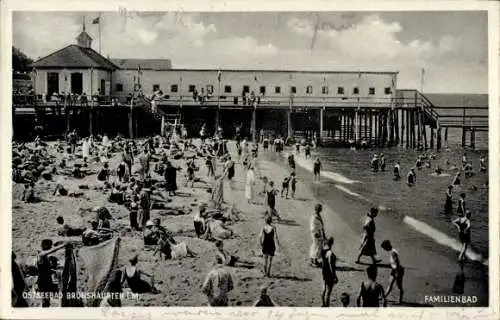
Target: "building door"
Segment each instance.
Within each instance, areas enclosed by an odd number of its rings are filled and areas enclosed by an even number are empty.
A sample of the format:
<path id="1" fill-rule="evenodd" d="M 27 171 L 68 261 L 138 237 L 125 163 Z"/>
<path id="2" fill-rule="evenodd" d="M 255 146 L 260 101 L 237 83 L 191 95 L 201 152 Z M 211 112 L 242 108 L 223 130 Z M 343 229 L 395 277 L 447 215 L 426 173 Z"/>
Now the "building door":
<path id="1" fill-rule="evenodd" d="M 55 93 L 59 93 L 59 73 L 47 73 L 47 94 L 49 98 Z"/>
<path id="2" fill-rule="evenodd" d="M 81 95 L 83 91 L 83 77 L 82 73 L 72 73 L 71 76 L 71 89 L 72 93 L 77 93 L 75 94 Z"/>
<path id="3" fill-rule="evenodd" d="M 101 95 L 105 95 L 105 89 L 106 85 L 105 87 L 106 82 L 105 79 L 101 79 L 100 86 L 100 91 Z"/>

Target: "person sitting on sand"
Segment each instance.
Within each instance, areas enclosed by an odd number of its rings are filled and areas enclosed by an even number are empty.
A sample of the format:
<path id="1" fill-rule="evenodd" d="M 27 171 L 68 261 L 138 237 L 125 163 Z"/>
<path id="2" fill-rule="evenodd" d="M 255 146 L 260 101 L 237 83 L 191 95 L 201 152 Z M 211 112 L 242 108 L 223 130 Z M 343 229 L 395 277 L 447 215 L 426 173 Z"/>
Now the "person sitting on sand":
<path id="1" fill-rule="evenodd" d="M 330 298 L 332 290 L 334 285 L 338 283 L 338 279 L 336 273 L 336 257 L 332 250 L 332 248 L 334 241 L 334 237 L 329 237 L 326 242 L 324 247 L 322 251 L 322 272 L 324 284 L 324 288 L 322 296 L 322 307 L 330 307 Z"/>
<path id="2" fill-rule="evenodd" d="M 413 187 L 415 185 L 416 181 L 416 176 L 415 169 L 413 168 L 411 168 L 407 175 L 407 177 L 406 182 L 409 187 Z"/>
<path id="3" fill-rule="evenodd" d="M 72 227 L 68 224 L 65 224 L 65 220 L 62 216 L 58 216 L 56 219 L 57 222 L 61 227 L 58 228 L 57 233 L 60 236 L 72 237 L 73 236 L 81 236 L 85 230 L 85 228 L 76 228 Z"/>
<path id="4" fill-rule="evenodd" d="M 119 163 L 116 170 L 119 182 L 124 182 L 125 179 L 124 179 L 127 172 L 126 163 L 122 161 L 122 162 Z"/>
<path id="5" fill-rule="evenodd" d="M 377 265 L 370 265 L 366 271 L 368 279 L 362 282 L 361 285 L 360 291 L 358 295 L 357 302 L 357 307 L 379 307 L 379 300 L 382 299 L 383 301 L 383 306 L 386 307 L 387 303 L 386 298 L 384 294 L 384 290 L 381 284 L 376 281 L 377 275 Z"/>
<path id="6" fill-rule="evenodd" d="M 444 210 L 445 214 L 452 214 L 453 208 L 453 194 L 452 196 L 453 185 L 449 185 L 445 194 L 446 198 L 445 201 Z"/>
<path id="7" fill-rule="evenodd" d="M 459 234 L 459 239 L 462 245 L 460 253 L 458 257 L 459 262 L 465 262 L 465 254 L 467 249 L 471 242 L 471 223 L 470 221 L 471 213 L 468 209 L 463 215 L 453 221 L 453 225 L 456 227 Z"/>
<path id="8" fill-rule="evenodd" d="M 207 229 L 206 220 L 206 204 L 201 204 L 198 209 L 198 213 L 195 216 L 193 220 L 194 229 L 197 236 L 199 238 L 206 234 Z"/>
<path id="9" fill-rule="evenodd" d="M 343 307 L 348 307 L 350 303 L 350 295 L 348 293 L 344 292 L 343 292 L 340 297 L 340 300 Z"/>
<path id="10" fill-rule="evenodd" d="M 22 198 L 21 200 L 27 203 L 34 203 L 38 201 L 38 199 L 35 195 L 34 184 L 35 186 L 34 182 L 24 183 L 24 188 Z"/>
<path id="11" fill-rule="evenodd" d="M 86 246 L 93 246 L 98 244 L 102 242 L 103 241 L 111 239 L 112 235 L 112 231 L 109 229 L 103 228 L 99 228 L 99 222 L 94 220 L 95 221 L 91 221 L 91 226 L 85 230 L 82 234 L 82 243 Z"/>
<path id="12" fill-rule="evenodd" d="M 389 253 L 391 270 L 389 284 L 385 293 L 385 297 L 387 298 L 391 292 L 395 282 L 399 290 L 399 303 L 401 304 L 403 301 L 404 290 L 403 287 L 403 279 L 405 271 L 404 267 L 402 266 L 399 258 L 399 254 L 396 249 L 393 248 L 391 242 L 388 240 L 384 240 L 381 244 L 382 249 Z"/>
<path id="13" fill-rule="evenodd" d="M 289 189 L 289 184 L 290 178 L 287 176 L 286 176 L 283 181 L 282 184 L 281 194 L 281 198 L 283 198 L 284 193 L 285 194 L 285 198 L 288 199 Z"/>
<path id="14" fill-rule="evenodd" d="M 276 227 L 272 223 L 272 217 L 268 215 L 265 220 L 265 225 L 261 231 L 260 238 L 259 238 L 262 251 L 264 258 L 264 274 L 269 277 L 271 276 L 271 272 L 272 260 L 275 254 L 276 248 L 279 243 Z"/>
<path id="15" fill-rule="evenodd" d="M 365 221 L 363 227 L 364 232 L 361 245 L 359 254 L 356 260 L 356 263 L 360 263 L 361 256 L 370 256 L 374 265 L 382 260 L 375 258 L 377 254 L 375 242 L 375 230 L 376 232 L 375 218 L 378 214 L 379 210 L 375 207 L 372 207 L 368 213 Z"/>
<path id="16" fill-rule="evenodd" d="M 269 188 L 266 193 L 266 197 L 267 209 L 268 213 L 272 216 L 276 216 L 280 221 L 282 219 L 281 218 L 277 211 L 275 207 L 276 203 L 276 196 L 278 192 L 274 187 L 274 182 L 270 180 L 269 184 Z"/>
<path id="17" fill-rule="evenodd" d="M 208 274 L 203 284 L 202 289 L 203 294 L 207 296 L 209 306 L 228 306 L 228 293 L 233 290 L 233 282 L 231 274 L 224 267 L 222 258 L 218 257 L 216 259 L 216 264 L 212 270 Z"/>
<path id="18" fill-rule="evenodd" d="M 65 243 L 58 246 L 53 247 L 53 241 L 49 239 L 43 239 L 41 242 L 41 247 L 42 251 L 39 252 L 37 256 L 37 267 L 38 273 L 37 286 L 38 292 L 45 294 L 43 299 L 42 297 L 42 307 L 50 307 L 50 294 L 54 294 L 58 291 L 52 276 L 55 271 L 52 267 L 50 254 L 51 254 L 67 246 L 69 244 Z"/>
<path id="19" fill-rule="evenodd" d="M 278 306 L 271 298 L 268 294 L 268 289 L 270 285 L 271 284 L 265 284 L 260 287 L 261 292 L 260 293 L 259 299 L 252 305 L 255 307 L 278 307 Z"/>
<path id="20" fill-rule="evenodd" d="M 102 168 L 99 171 L 97 175 L 97 180 L 102 182 L 110 180 L 109 179 L 110 173 L 108 163 L 104 163 Z"/>
<path id="21" fill-rule="evenodd" d="M 138 268 L 138 256 L 136 253 L 129 261 L 129 265 L 124 268 L 123 277 L 121 282 L 123 283 L 126 281 L 128 286 L 133 293 L 151 293 L 156 294 L 160 292 L 154 287 L 154 276 L 144 272 Z M 150 278 L 150 284 L 142 279 L 141 280 L 141 275 L 143 275 Z"/>
<path id="22" fill-rule="evenodd" d="M 245 261 L 236 256 L 230 254 L 225 250 L 224 249 L 224 244 L 222 240 L 216 240 L 215 245 L 217 250 L 216 254 L 218 258 L 222 259 L 223 263 L 222 264 L 226 266 L 233 267 L 241 267 L 250 269 L 254 267 L 254 264 L 251 262 Z"/>
<path id="23" fill-rule="evenodd" d="M 116 204 L 120 205 L 124 204 L 125 200 L 125 197 L 124 188 L 122 188 L 118 183 L 116 184 L 112 184 L 112 189 L 110 194 L 108 198 L 108 201 L 112 203 L 116 203 Z"/>

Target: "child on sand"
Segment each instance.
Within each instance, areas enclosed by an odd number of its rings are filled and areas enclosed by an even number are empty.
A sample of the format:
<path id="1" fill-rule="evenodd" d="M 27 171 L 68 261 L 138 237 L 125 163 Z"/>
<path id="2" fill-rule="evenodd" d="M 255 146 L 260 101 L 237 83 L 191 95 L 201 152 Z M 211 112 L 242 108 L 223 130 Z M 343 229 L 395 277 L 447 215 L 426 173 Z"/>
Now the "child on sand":
<path id="1" fill-rule="evenodd" d="M 377 265 L 370 265 L 366 271 L 368 279 L 362 282 L 361 285 L 360 291 L 358 295 L 357 302 L 357 307 L 379 307 L 379 301 L 382 297 L 384 308 L 388 305 L 384 294 L 384 290 L 381 284 L 376 281 L 377 275 Z"/>
<path id="2" fill-rule="evenodd" d="M 274 187 L 274 182 L 270 180 L 269 185 L 269 189 L 266 193 L 267 202 L 269 214 L 272 216 L 276 216 L 278 220 L 282 220 L 275 208 L 276 200 L 276 196 L 278 192 Z"/>
<path id="3" fill-rule="evenodd" d="M 389 240 L 384 240 L 381 244 L 382 249 L 388 252 L 390 257 L 390 263 L 391 269 L 390 280 L 389 284 L 385 293 L 385 298 L 389 295 L 392 289 L 395 282 L 400 292 L 399 299 L 400 305 L 403 301 L 403 296 L 404 292 L 403 285 L 403 278 L 405 270 L 403 266 L 401 265 L 398 252 L 392 246 Z"/>
<path id="4" fill-rule="evenodd" d="M 264 275 L 270 277 L 271 275 L 271 270 L 272 260 L 276 250 L 276 245 L 279 245 L 279 242 L 277 233 L 276 228 L 272 223 L 272 216 L 267 216 L 265 220 L 265 225 L 262 230 L 260 236 L 260 243 L 262 251 L 264 258 Z"/>
<path id="5" fill-rule="evenodd" d="M 34 182 L 29 182 L 24 185 L 24 189 L 22 198 L 21 200 L 27 203 L 35 203 L 37 200 L 34 189 Z"/>
<path id="6" fill-rule="evenodd" d="M 61 227 L 58 228 L 57 233 L 60 236 L 65 236 L 69 237 L 76 236 L 81 236 L 85 229 L 83 228 L 76 228 L 69 226 L 71 225 L 65 224 L 65 219 L 61 216 L 58 216 L 56 219 L 57 222 Z"/>

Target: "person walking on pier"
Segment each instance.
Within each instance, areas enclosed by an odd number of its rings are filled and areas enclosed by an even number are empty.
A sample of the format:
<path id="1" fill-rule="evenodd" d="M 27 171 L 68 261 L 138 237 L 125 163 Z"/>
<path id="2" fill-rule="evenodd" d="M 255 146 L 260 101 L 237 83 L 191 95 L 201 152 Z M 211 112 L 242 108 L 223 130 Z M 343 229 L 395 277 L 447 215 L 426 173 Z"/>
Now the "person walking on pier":
<path id="1" fill-rule="evenodd" d="M 326 243 L 325 247 L 322 252 L 322 272 L 324 283 L 324 288 L 322 296 L 323 307 L 330 307 L 330 298 L 332 290 L 334 285 L 338 283 L 338 279 L 336 273 L 336 257 L 332 250 L 332 248 L 334 241 L 334 237 L 329 237 Z"/>
<path id="2" fill-rule="evenodd" d="M 464 217 L 462 216 L 454 220 L 453 223 L 456 227 L 458 231 L 459 235 L 459 239 L 462 244 L 462 247 L 458 259 L 461 263 L 465 261 L 465 254 L 467 249 L 471 242 L 471 221 L 470 223 L 471 212 L 467 210 Z"/>
<path id="3" fill-rule="evenodd" d="M 400 305 L 403 301 L 404 290 L 403 287 L 403 278 L 405 270 L 403 266 L 401 265 L 398 252 L 392 246 L 391 242 L 388 240 L 384 240 L 381 244 L 382 249 L 388 252 L 390 257 L 390 264 L 391 268 L 390 281 L 387 289 L 385 293 L 386 298 L 391 292 L 395 282 L 400 292 L 399 299 Z"/>
<path id="4" fill-rule="evenodd" d="M 264 258 L 264 272 L 265 276 L 270 277 L 271 275 L 271 271 L 272 261 L 276 250 L 276 246 L 280 244 L 279 243 L 276 227 L 272 223 L 272 215 L 267 215 L 265 221 L 265 225 L 261 231 L 260 238 L 260 243 L 262 251 Z"/>
<path id="5" fill-rule="evenodd" d="M 320 160 L 319 157 L 316 157 L 316 158 L 313 165 L 313 181 L 317 183 L 319 183 L 321 174 L 322 165 Z"/>
<path id="6" fill-rule="evenodd" d="M 356 263 L 361 263 L 360 260 L 361 256 L 367 256 L 371 257 L 373 264 L 380 262 L 381 260 L 374 258 L 377 254 L 374 235 L 376 230 L 375 218 L 378 214 L 378 208 L 372 207 L 368 213 L 365 222 L 363 226 L 364 232 L 361 245 L 359 254 L 356 260 Z"/>
<path id="7" fill-rule="evenodd" d="M 311 217 L 310 222 L 310 227 L 312 242 L 309 252 L 311 265 L 314 267 L 319 267 L 321 264 L 321 253 L 324 243 L 326 236 L 324 228 L 324 223 L 321 214 L 323 208 L 321 204 L 315 204 L 315 209 L 314 213 Z"/>

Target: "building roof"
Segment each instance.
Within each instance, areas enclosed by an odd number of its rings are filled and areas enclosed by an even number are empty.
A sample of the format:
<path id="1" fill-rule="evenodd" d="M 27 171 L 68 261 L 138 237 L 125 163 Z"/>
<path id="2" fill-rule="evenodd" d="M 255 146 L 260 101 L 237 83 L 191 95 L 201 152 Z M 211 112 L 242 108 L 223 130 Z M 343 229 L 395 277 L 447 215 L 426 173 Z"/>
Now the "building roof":
<path id="1" fill-rule="evenodd" d="M 304 70 L 298 69 L 293 70 L 291 69 L 243 69 L 225 69 L 203 68 L 175 68 L 170 71 L 187 71 L 208 72 L 212 72 L 217 73 L 218 71 L 231 73 L 232 72 L 240 72 L 263 73 L 267 72 L 280 73 L 295 73 L 318 74 L 330 74 L 334 73 L 341 74 L 399 74 L 399 71 L 388 69 L 379 69 L 375 70 L 367 68 L 360 68 L 358 69 L 352 68 L 325 70 L 319 70 L 311 69 L 313 70 L 302 69 Z"/>
<path id="2" fill-rule="evenodd" d="M 35 68 L 92 68 L 110 70 L 114 70 L 118 68 L 117 66 L 91 48 L 86 48 L 72 44 L 61 49 L 55 52 L 32 63 L 31 66 Z"/>
<path id="3" fill-rule="evenodd" d="M 112 62 L 116 65 L 121 69 L 130 70 L 136 70 L 140 67 L 141 70 L 165 71 L 172 69 L 171 59 L 112 59 Z"/>

